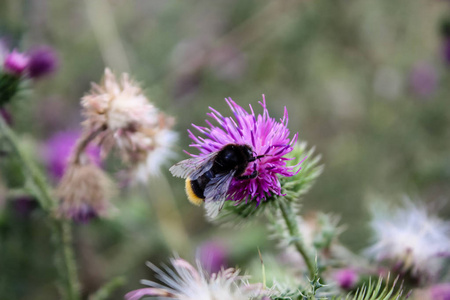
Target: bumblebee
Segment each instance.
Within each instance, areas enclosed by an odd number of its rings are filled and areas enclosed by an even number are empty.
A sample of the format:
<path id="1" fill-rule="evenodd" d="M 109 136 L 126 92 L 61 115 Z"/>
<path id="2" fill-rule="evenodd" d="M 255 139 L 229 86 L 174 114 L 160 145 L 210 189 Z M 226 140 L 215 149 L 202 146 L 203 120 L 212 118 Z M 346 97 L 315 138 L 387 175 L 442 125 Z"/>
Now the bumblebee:
<path id="1" fill-rule="evenodd" d="M 248 145 L 228 144 L 221 149 L 203 157 L 197 157 L 181 161 L 170 168 L 171 173 L 177 177 L 186 178 L 186 193 L 190 202 L 196 205 L 200 205 L 204 201 L 208 215 L 215 217 L 223 206 L 229 189 L 230 184 L 233 178 L 240 180 L 256 178 L 258 174 L 256 168 L 250 175 L 244 175 L 249 163 L 263 156 L 254 156 L 252 148 Z"/>

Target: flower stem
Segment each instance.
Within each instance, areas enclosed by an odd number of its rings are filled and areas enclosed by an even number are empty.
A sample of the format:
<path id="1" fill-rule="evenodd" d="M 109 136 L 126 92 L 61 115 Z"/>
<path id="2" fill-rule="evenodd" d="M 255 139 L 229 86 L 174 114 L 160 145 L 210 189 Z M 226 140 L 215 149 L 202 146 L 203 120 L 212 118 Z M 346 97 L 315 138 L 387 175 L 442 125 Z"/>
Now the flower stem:
<path id="1" fill-rule="evenodd" d="M 26 176 L 31 189 L 36 197 L 42 208 L 47 214 L 50 227 L 54 234 L 55 247 L 59 257 L 58 257 L 60 277 L 64 280 L 65 299 L 70 300 L 80 300 L 78 279 L 76 272 L 76 265 L 72 245 L 72 235 L 70 223 L 64 220 L 55 219 L 52 215 L 53 208 L 57 202 L 52 197 L 51 191 L 45 177 L 32 160 L 28 156 L 24 150 L 20 147 L 19 140 L 15 133 L 11 130 L 2 117 L 0 117 L 0 134 L 7 140 L 19 159 L 21 163 L 23 171 Z"/>
<path id="2" fill-rule="evenodd" d="M 306 263 L 309 273 L 310 279 L 315 278 L 316 269 L 312 257 L 302 239 L 299 231 L 297 222 L 296 215 L 289 204 L 284 201 L 279 201 L 278 204 L 279 207 L 288 230 L 291 237 L 292 242 L 297 250 L 301 255 Z"/>
<path id="3" fill-rule="evenodd" d="M 20 161 L 24 172 L 31 179 L 32 189 L 37 195 L 36 195 L 41 206 L 45 211 L 51 211 L 52 206 L 55 204 L 51 196 L 51 194 L 47 184 L 45 178 L 34 163 L 28 156 L 21 148 L 18 141 L 19 139 L 6 123 L 2 117 L 0 117 L 0 132 L 5 138 L 9 142 Z"/>
<path id="4" fill-rule="evenodd" d="M 107 129 L 107 127 L 106 126 L 102 126 L 97 129 L 89 133 L 84 133 L 82 137 L 78 140 L 76 145 L 74 151 L 72 159 L 73 159 L 75 164 L 79 165 L 80 163 L 82 154 L 85 150 L 91 141 L 92 141 L 101 133 Z"/>
<path id="5" fill-rule="evenodd" d="M 69 221 L 52 219 L 51 221 L 55 239 L 55 245 L 59 253 L 58 264 L 60 275 L 62 276 L 64 283 L 63 289 L 67 300 L 79 300 L 80 298 L 79 285 L 74 254 L 72 247 L 72 229 Z"/>

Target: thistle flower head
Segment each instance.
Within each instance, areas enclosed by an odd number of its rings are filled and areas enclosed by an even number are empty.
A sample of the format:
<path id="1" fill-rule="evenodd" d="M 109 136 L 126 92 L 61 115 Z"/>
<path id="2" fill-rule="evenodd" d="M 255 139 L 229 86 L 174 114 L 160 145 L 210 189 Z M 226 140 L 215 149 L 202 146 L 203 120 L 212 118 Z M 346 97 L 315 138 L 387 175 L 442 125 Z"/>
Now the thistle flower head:
<path id="1" fill-rule="evenodd" d="M 441 220 L 436 216 L 430 214 L 426 207 L 422 205 L 416 205 L 409 201 L 405 201 L 405 207 L 389 211 L 382 208 L 374 212 L 374 216 L 371 222 L 371 226 L 375 236 L 375 243 L 366 250 L 367 254 L 379 261 L 390 261 L 395 267 L 400 267 L 402 272 L 409 272 L 420 279 L 426 279 L 432 276 L 436 275 L 442 265 L 442 257 L 450 255 L 450 222 Z"/>
<path id="2" fill-rule="evenodd" d="M 57 195 L 60 200 L 57 212 L 57 216 L 62 218 L 71 219 L 75 221 L 83 223 L 87 222 L 93 218 L 106 216 L 110 209 L 110 198 L 114 189 L 113 184 L 104 172 L 96 166 L 92 164 L 79 164 L 71 163 L 64 175 L 57 189 Z"/>
<path id="3" fill-rule="evenodd" d="M 126 300 L 138 300 L 145 296 L 156 297 L 160 299 L 201 300 L 232 300 L 257 299 L 267 294 L 261 285 L 252 285 L 248 283 L 246 276 L 239 275 L 240 271 L 235 269 L 231 268 L 209 275 L 202 269 L 199 262 L 197 264 L 197 269 L 183 259 L 177 258 L 171 260 L 174 271 L 167 267 L 162 270 L 150 263 L 147 264 L 152 270 L 156 272 L 158 278 L 164 285 L 148 280 L 143 280 L 142 283 L 150 287 L 132 291 L 125 295 Z"/>
<path id="4" fill-rule="evenodd" d="M 13 75 L 18 76 L 22 75 L 29 65 L 30 60 L 28 56 L 15 50 L 12 51 L 12 52 L 7 55 L 3 63 L 4 70 L 8 73 L 12 74 Z"/>
<path id="5" fill-rule="evenodd" d="M 349 268 L 346 268 L 337 270 L 333 273 L 333 277 L 339 287 L 345 290 L 349 290 L 354 288 L 357 283 L 359 279 L 359 277 L 358 273 L 355 269 Z"/>
<path id="6" fill-rule="evenodd" d="M 119 81 L 110 69 L 106 69 L 104 75 L 101 85 L 94 84 L 90 93 L 83 98 L 81 103 L 84 109 L 84 113 L 87 119 L 85 123 L 86 127 L 93 128 L 98 128 L 104 126 L 118 135 L 125 134 L 129 131 L 133 131 L 143 123 L 155 123 L 157 119 L 157 111 L 155 107 L 149 103 L 139 86 L 132 81 L 127 73 L 123 73 Z"/>
<path id="7" fill-rule="evenodd" d="M 86 120 L 84 124 L 87 131 L 92 132 L 99 132 L 96 138 L 101 145 L 105 154 L 114 146 L 118 147 L 123 160 L 131 164 L 131 172 L 134 178 L 146 183 L 148 176 L 157 174 L 161 165 L 173 155 L 171 149 L 177 138 L 177 134 L 171 130 L 175 120 L 162 113 L 152 104 L 148 100 L 138 85 L 130 79 L 128 74 L 123 73 L 120 80 L 107 68 L 101 85 L 94 84 L 91 93 L 82 98 L 82 104 Z"/>
<path id="8" fill-rule="evenodd" d="M 208 127 L 192 125 L 205 137 L 198 137 L 189 130 L 189 136 L 194 142 L 190 146 L 198 149 L 201 153 L 197 155 L 189 154 L 194 157 L 202 157 L 218 151 L 228 144 L 248 145 L 252 148 L 255 157 L 261 157 L 250 163 L 243 175 L 249 175 L 256 171 L 258 175 L 254 179 L 243 180 L 233 179 L 228 190 L 228 199 L 237 201 L 248 200 L 253 200 L 259 203 L 272 195 L 281 195 L 281 186 L 278 176 L 293 176 L 295 167 L 287 165 L 285 155 L 292 151 L 292 146 L 297 139 L 298 133 L 290 138 L 290 132 L 287 127 L 288 121 L 288 115 L 286 107 L 283 118 L 279 121 L 270 117 L 264 97 L 260 103 L 263 108 L 263 114 L 256 115 L 250 105 L 250 113 L 237 104 L 230 98 L 226 100 L 235 117 L 225 117 L 211 107 L 208 115 L 217 122 L 217 126 L 206 120 Z"/>
<path id="9" fill-rule="evenodd" d="M 57 55 L 53 49 L 47 46 L 41 46 L 31 51 L 29 55 L 30 57 L 28 68 L 28 74 L 30 78 L 36 79 L 49 74 L 55 71 L 57 67 L 58 63 Z"/>

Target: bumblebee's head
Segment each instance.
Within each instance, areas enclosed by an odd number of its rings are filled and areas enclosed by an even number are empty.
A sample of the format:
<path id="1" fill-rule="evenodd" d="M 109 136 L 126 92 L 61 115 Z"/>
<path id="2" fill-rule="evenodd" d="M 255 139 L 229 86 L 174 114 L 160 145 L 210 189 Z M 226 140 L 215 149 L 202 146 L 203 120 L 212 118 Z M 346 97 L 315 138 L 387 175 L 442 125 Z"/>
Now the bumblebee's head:
<path id="1" fill-rule="evenodd" d="M 247 145 L 243 145 L 245 154 L 246 155 L 246 159 L 248 162 L 252 162 L 265 156 L 267 155 L 257 155 L 257 154 L 251 147 Z"/>
<path id="2" fill-rule="evenodd" d="M 249 146 L 247 145 L 243 145 L 242 148 L 243 155 L 244 155 L 246 160 L 250 162 L 255 160 L 254 153 L 253 149 Z"/>

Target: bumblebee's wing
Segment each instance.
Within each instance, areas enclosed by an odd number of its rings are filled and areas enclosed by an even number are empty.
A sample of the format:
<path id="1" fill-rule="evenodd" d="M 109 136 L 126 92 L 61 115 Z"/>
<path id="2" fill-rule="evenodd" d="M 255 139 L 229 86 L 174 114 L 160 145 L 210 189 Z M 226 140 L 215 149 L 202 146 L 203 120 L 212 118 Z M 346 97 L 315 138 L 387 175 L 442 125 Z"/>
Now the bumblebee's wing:
<path id="1" fill-rule="evenodd" d="M 224 205 L 229 187 L 235 173 L 234 169 L 233 171 L 228 173 L 216 175 L 206 186 L 204 193 L 205 199 L 205 207 L 207 214 L 210 218 L 215 218 Z"/>
<path id="2" fill-rule="evenodd" d="M 212 166 L 214 162 L 217 152 L 213 152 L 209 154 L 201 157 L 197 157 L 184 160 L 172 166 L 169 170 L 172 174 L 174 176 L 178 177 L 185 178 L 189 177 L 194 180 L 209 170 Z"/>

